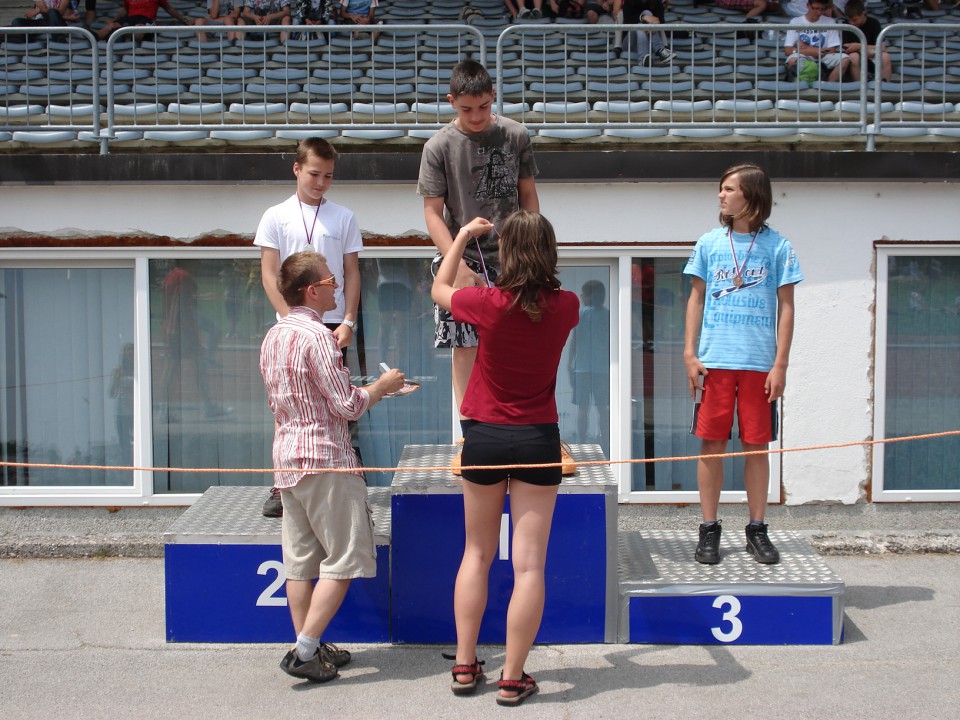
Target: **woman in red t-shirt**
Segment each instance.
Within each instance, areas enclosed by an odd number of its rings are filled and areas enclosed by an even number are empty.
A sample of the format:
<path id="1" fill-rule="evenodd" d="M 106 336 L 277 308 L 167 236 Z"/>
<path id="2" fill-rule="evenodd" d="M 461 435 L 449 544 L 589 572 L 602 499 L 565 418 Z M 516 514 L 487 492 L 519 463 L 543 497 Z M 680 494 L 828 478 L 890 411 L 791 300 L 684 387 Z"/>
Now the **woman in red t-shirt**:
<path id="1" fill-rule="evenodd" d="M 534 680 L 524 672 L 524 663 L 540 625 L 544 603 L 544 570 L 548 538 L 561 474 L 561 450 L 555 394 L 557 370 L 564 345 L 580 314 L 577 294 L 559 289 L 556 238 L 551 224 L 537 212 L 521 210 L 508 217 L 499 230 L 501 271 L 492 286 L 454 287 L 465 245 L 474 238 L 497 228 L 484 218 L 477 218 L 461 228 L 436 274 L 431 295 L 438 306 L 451 311 L 456 321 L 476 325 L 480 339 L 476 361 L 461 406 L 465 442 L 462 457 L 462 470 L 466 539 L 464 554 L 456 581 L 454 603 L 458 643 L 452 686 L 454 694 L 470 694 L 483 674 L 475 649 L 486 604 L 490 564 L 497 553 L 504 502 L 509 484 L 513 540 L 511 555 L 515 580 L 507 615 L 506 655 L 497 697 L 498 704 L 517 705 L 538 689 Z M 519 464 L 557 463 L 550 468 L 516 468 Z M 503 469 L 471 470 L 475 465 L 498 465 Z"/>

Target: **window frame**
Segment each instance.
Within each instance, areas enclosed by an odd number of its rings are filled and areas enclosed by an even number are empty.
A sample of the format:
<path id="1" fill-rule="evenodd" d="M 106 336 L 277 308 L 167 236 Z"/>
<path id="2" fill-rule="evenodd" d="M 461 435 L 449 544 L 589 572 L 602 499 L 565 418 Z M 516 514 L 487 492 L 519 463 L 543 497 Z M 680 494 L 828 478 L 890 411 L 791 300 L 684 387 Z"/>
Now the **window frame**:
<path id="1" fill-rule="evenodd" d="M 133 486 L 64 486 L 47 488 L 0 486 L 0 506 L 100 505 L 105 506 L 185 506 L 198 500 L 200 493 L 154 493 L 152 429 L 152 383 L 140 380 L 152 377 L 150 350 L 149 263 L 155 260 L 172 259 L 224 260 L 260 258 L 260 250 L 256 246 L 194 247 L 185 245 L 165 247 L 81 248 L 57 248 L 57 259 L 49 259 L 50 248 L 25 248 L 0 251 L 0 266 L 32 268 L 78 267 L 91 268 L 132 268 L 134 273 L 134 339 L 135 345 L 134 466 L 145 469 L 133 471 Z M 621 459 L 610 466 L 617 485 L 620 504 L 699 504 L 696 491 L 631 491 L 632 426 L 630 403 L 623 402 L 619 388 L 629 387 L 631 375 L 631 262 L 638 257 L 687 257 L 693 244 L 597 244 L 560 247 L 559 268 L 592 266 L 609 268 L 609 304 L 611 313 L 610 436 L 611 459 Z M 430 258 L 436 252 L 432 246 L 373 246 L 362 251 L 361 258 Z M 771 503 L 781 503 L 782 461 L 773 458 L 767 500 Z M 741 504 L 747 502 L 744 491 L 722 491 L 722 504 Z M 451 402 L 451 436 L 460 436 L 456 409 Z"/>
<path id="2" fill-rule="evenodd" d="M 875 306 L 874 391 L 874 406 L 873 440 L 886 440 L 886 394 L 888 333 L 889 262 L 891 258 L 916 256 L 933 257 L 947 255 L 960 257 L 960 243 L 879 243 L 875 244 L 876 283 Z M 924 489 L 894 490 L 885 488 L 885 443 L 879 442 L 872 445 L 872 481 L 870 485 L 870 497 L 872 502 L 892 502 L 903 503 L 926 502 L 960 502 L 960 489 Z"/>

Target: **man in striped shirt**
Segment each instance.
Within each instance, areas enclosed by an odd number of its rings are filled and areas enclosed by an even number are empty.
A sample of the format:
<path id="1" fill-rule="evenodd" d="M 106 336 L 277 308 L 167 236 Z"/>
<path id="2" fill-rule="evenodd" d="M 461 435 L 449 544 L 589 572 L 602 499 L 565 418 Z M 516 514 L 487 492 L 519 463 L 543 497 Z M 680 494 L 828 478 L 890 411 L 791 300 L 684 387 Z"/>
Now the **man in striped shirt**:
<path id="1" fill-rule="evenodd" d="M 376 553 L 364 479 L 358 471 L 359 462 L 351 446 L 348 421 L 355 420 L 388 393 L 402 389 L 405 376 L 395 369 L 383 373 L 374 383 L 363 387 L 352 386 L 334 335 L 322 322 L 323 313 L 335 307 L 334 292 L 338 285 L 323 256 L 312 250 L 293 254 L 281 264 L 276 286 L 291 310 L 267 333 L 261 349 L 260 365 L 275 423 L 273 454 L 276 487 L 280 488 L 283 506 L 282 545 L 288 602 L 298 643 L 283 657 L 281 668 L 292 676 L 322 683 L 337 677 L 337 668 L 350 661 L 350 653 L 319 639 L 339 608 L 353 578 L 376 575 Z"/>

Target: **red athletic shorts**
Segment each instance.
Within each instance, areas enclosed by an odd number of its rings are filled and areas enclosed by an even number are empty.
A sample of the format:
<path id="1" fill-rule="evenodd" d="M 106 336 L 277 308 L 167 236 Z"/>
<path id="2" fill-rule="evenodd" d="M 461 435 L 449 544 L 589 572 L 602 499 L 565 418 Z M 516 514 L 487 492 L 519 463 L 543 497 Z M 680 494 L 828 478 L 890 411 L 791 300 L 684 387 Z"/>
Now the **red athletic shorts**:
<path id="1" fill-rule="evenodd" d="M 710 369 L 704 380 L 704 391 L 700 402 L 695 404 L 691 432 L 703 440 L 728 440 L 731 435 L 734 412 L 736 408 L 741 441 L 750 444 L 767 444 L 777 438 L 777 403 L 769 403 L 766 398 L 764 384 L 768 373 L 757 371 Z"/>

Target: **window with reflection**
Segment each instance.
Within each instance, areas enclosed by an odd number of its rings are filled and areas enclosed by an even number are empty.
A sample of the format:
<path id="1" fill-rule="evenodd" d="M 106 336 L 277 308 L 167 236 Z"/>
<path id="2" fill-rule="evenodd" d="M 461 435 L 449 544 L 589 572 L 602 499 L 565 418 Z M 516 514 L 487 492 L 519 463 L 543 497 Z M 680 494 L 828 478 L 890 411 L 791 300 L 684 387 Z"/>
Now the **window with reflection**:
<path id="1" fill-rule="evenodd" d="M 266 332 L 276 319 L 261 285 L 259 260 L 182 260 L 153 260 L 150 264 L 154 465 L 159 467 L 213 469 L 217 472 L 155 472 L 156 493 L 196 493 L 214 485 L 269 485 L 272 479 L 265 475 L 234 472 L 230 469 L 272 467 L 273 422 L 259 370 L 259 351 Z M 384 399 L 357 422 L 354 441 L 365 467 L 397 467 L 404 444 L 451 443 L 451 415 L 450 352 L 434 350 L 429 260 L 422 258 L 361 258 L 362 292 L 358 326 L 346 358 L 354 384 L 366 384 L 375 377 L 380 362 L 399 368 L 421 385 L 420 391 L 401 397 Z M 386 471 L 368 473 L 368 485 L 389 485 L 393 474 Z"/>
<path id="2" fill-rule="evenodd" d="M 149 263 L 152 385 L 153 462 L 156 467 L 211 469 L 217 472 L 154 472 L 154 488 L 156 493 L 200 493 L 215 485 L 271 485 L 271 476 L 231 472 L 231 468 L 272 468 L 273 419 L 268 407 L 259 366 L 259 351 L 265 332 L 276 319 L 262 288 L 259 259 L 156 259 Z"/>
<path id="3" fill-rule="evenodd" d="M 600 444 L 606 458 L 610 456 L 610 395 L 611 349 L 610 272 L 608 267 L 564 266 L 559 274 L 563 288 L 578 293 L 580 301 L 580 317 L 578 326 L 573 330 L 564 349 L 558 373 L 557 398 L 561 436 L 565 442 L 580 444 Z"/>
<path id="4" fill-rule="evenodd" d="M 0 428 L 3 440 L 0 458 L 8 462 L 118 466 L 132 463 L 134 366 L 133 268 L 6 268 L 0 269 L 0 332 L 4 338 L 3 384 L 0 388 Z M 3 486 L 132 486 L 134 477 L 130 471 L 2 467 Z"/>
<path id="5" fill-rule="evenodd" d="M 960 256 L 889 256 L 887 287 L 887 328 L 885 394 L 885 438 L 892 438 L 960 429 L 960 261 Z M 956 436 L 887 444 L 884 448 L 883 490 L 960 490 L 960 438 Z"/>
<path id="6" fill-rule="evenodd" d="M 430 296 L 432 281 L 429 258 L 360 258 L 362 297 L 360 338 L 363 363 L 357 355 L 350 358 L 358 382 L 369 382 L 382 362 L 405 373 L 406 378 L 420 384 L 419 391 L 399 397 L 387 397 L 365 414 L 357 425 L 363 464 L 368 467 L 391 468 L 398 466 L 404 446 L 410 444 L 448 444 L 459 438 L 451 438 L 452 412 L 451 350 L 434 348 L 433 302 Z M 389 486 L 392 480 L 391 471 L 367 473 L 368 485 Z"/>
<path id="7" fill-rule="evenodd" d="M 690 433 L 693 407 L 683 361 L 685 310 L 690 287 L 688 278 L 681 273 L 687 258 L 663 257 L 642 257 L 631 260 L 631 342 L 632 368 L 631 387 L 632 457 L 649 459 L 694 456 L 700 452 L 700 440 Z M 697 491 L 696 461 L 690 460 L 673 462 L 651 462 L 633 465 L 631 487 L 632 491 Z M 724 460 L 724 490 L 743 490 L 742 461 L 739 457 Z M 731 442 L 730 451 L 738 450 L 738 445 Z M 738 437 L 735 426 L 732 435 Z"/>

